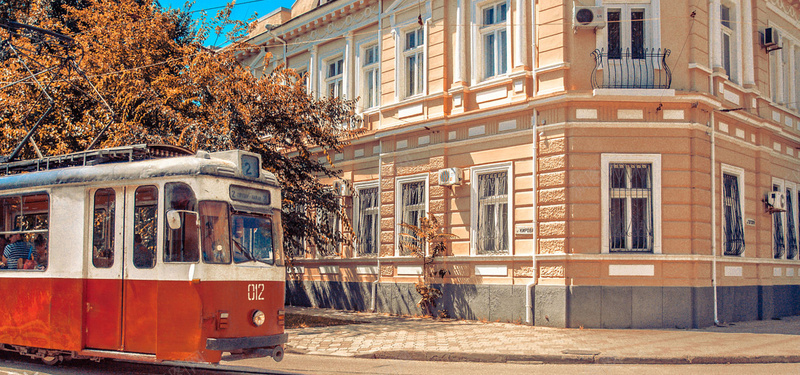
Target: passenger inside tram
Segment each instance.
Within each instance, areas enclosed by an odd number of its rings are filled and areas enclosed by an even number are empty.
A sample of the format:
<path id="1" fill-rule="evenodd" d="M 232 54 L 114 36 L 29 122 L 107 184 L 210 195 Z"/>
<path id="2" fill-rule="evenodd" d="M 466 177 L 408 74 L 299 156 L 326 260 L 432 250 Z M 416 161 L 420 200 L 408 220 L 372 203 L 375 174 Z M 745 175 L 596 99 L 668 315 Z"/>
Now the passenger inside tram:
<path id="1" fill-rule="evenodd" d="M 22 269 L 23 261 L 31 258 L 32 249 L 31 244 L 25 241 L 21 233 L 17 232 L 18 233 L 12 233 L 9 237 L 9 241 L 10 243 L 5 246 L 0 264 L 5 268 L 10 269 Z M 19 228 L 15 228 L 14 231 L 19 231 Z"/>
<path id="2" fill-rule="evenodd" d="M 49 256 L 48 251 L 48 246 L 46 238 L 40 234 L 37 237 L 34 242 L 34 250 L 32 259 L 34 262 L 34 269 L 40 270 L 44 270 L 47 268 Z"/>

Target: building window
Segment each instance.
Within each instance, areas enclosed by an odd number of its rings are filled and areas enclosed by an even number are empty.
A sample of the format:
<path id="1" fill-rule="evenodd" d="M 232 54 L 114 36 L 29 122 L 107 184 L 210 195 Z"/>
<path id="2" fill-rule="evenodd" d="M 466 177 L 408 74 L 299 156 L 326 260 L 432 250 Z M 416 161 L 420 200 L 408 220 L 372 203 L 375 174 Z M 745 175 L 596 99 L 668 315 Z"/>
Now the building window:
<path id="1" fill-rule="evenodd" d="M 374 256 L 378 254 L 379 214 L 379 197 L 378 186 L 373 187 L 359 188 L 355 199 L 355 206 L 356 250 L 358 256 Z"/>
<path id="2" fill-rule="evenodd" d="M 318 207 L 316 213 L 317 224 L 321 231 L 329 236 L 331 241 L 317 244 L 317 252 L 320 257 L 338 255 L 338 247 L 335 243 L 335 239 L 340 238 L 340 217 L 334 212 L 325 209 L 321 207 Z"/>
<path id="3" fill-rule="evenodd" d="M 611 8 L 607 10 L 608 29 L 607 39 L 608 59 L 621 59 L 629 54 L 631 59 L 643 59 L 645 56 L 645 17 L 646 13 L 644 9 L 634 8 L 632 9 L 626 8 Z"/>
<path id="4" fill-rule="evenodd" d="M 783 220 L 783 214 L 780 212 L 776 212 L 772 214 L 773 216 L 773 254 L 775 259 L 782 259 L 784 256 L 786 247 L 785 240 L 785 234 Z M 782 184 L 773 184 L 773 192 L 782 192 Z"/>
<path id="5" fill-rule="evenodd" d="M 738 82 L 736 73 L 737 55 L 737 50 L 738 40 L 736 32 L 736 26 L 737 24 L 734 20 L 734 9 L 724 4 L 720 4 L 720 11 L 721 35 L 722 63 L 723 67 L 730 80 L 734 82 Z"/>
<path id="6" fill-rule="evenodd" d="M 364 49 L 363 56 L 362 73 L 363 81 L 362 94 L 363 106 L 365 109 L 375 107 L 379 105 L 379 98 L 380 76 L 378 55 L 379 57 L 378 45 L 373 45 Z"/>
<path id="7" fill-rule="evenodd" d="M 422 218 L 425 217 L 427 210 L 427 201 L 426 197 L 427 183 L 425 180 L 401 182 L 398 190 L 399 196 L 399 218 L 398 222 L 409 225 L 419 227 Z M 412 249 L 418 249 L 424 246 L 413 234 L 413 230 L 400 225 L 398 231 L 408 235 L 399 235 L 398 242 L 399 256 L 408 256 L 412 255 Z"/>
<path id="8" fill-rule="evenodd" d="M 484 57 L 483 70 L 483 79 L 490 78 L 508 72 L 508 49 L 507 26 L 507 19 L 508 7 L 506 2 L 501 2 L 482 8 L 482 22 L 479 28 L 481 37 L 482 49 L 482 53 Z"/>
<path id="9" fill-rule="evenodd" d="M 601 188 L 603 192 L 601 203 L 602 215 L 602 252 L 648 252 L 661 253 L 660 211 L 661 199 L 660 155 L 602 154 L 601 159 Z"/>
<path id="10" fill-rule="evenodd" d="M 474 223 L 472 232 L 474 253 L 478 255 L 505 254 L 511 254 L 511 228 L 510 195 L 509 197 L 511 169 L 509 164 L 498 167 L 474 168 L 473 173 L 473 181 L 477 181 L 473 194 L 473 215 L 472 219 Z"/>
<path id="11" fill-rule="evenodd" d="M 793 204 L 793 190 L 787 187 L 786 192 L 786 210 L 785 214 L 786 218 L 786 237 L 787 259 L 794 259 L 798 253 L 798 248 L 796 226 L 795 208 Z"/>
<path id="12" fill-rule="evenodd" d="M 723 173 L 723 188 L 724 226 L 724 255 L 738 256 L 744 253 L 745 246 L 745 241 L 743 228 L 742 197 L 742 184 L 740 179 L 741 175 L 737 175 L 730 173 Z"/>
<path id="13" fill-rule="evenodd" d="M 405 79 L 405 93 L 406 97 L 417 95 L 423 93 L 424 75 L 424 29 L 422 27 L 409 31 L 404 34 L 404 45 L 403 52 Z"/>
<path id="14" fill-rule="evenodd" d="M 328 61 L 326 64 L 326 76 L 325 74 L 326 93 L 332 97 L 343 97 L 343 58 L 339 57 Z"/>

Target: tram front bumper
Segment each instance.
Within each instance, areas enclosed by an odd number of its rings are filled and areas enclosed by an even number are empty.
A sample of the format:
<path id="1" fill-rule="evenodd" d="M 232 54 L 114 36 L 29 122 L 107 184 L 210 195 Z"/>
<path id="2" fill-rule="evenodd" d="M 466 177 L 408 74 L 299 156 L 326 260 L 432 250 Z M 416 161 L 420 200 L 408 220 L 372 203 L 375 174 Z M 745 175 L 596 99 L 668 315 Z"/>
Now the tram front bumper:
<path id="1" fill-rule="evenodd" d="M 288 342 L 288 334 L 284 333 L 285 334 L 263 336 L 226 338 L 207 338 L 206 349 L 227 352 L 234 350 L 274 347 Z"/>

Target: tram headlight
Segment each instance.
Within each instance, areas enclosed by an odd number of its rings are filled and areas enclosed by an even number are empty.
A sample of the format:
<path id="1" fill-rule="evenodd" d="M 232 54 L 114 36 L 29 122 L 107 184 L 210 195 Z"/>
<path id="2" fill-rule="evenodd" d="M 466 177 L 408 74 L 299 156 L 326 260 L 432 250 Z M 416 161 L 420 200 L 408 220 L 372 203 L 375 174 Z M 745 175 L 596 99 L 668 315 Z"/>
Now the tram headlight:
<path id="1" fill-rule="evenodd" d="M 253 324 L 257 327 L 259 327 L 264 324 L 266 318 L 265 313 L 259 310 L 254 310 L 251 317 L 252 321 Z"/>

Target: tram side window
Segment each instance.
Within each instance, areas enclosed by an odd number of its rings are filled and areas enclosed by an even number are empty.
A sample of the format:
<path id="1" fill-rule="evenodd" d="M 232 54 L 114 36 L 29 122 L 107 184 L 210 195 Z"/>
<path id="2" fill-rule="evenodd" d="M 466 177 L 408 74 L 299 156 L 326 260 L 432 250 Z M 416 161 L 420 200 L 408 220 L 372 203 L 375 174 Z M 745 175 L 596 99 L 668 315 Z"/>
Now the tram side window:
<path id="1" fill-rule="evenodd" d="M 203 257 L 204 262 L 209 263 L 227 264 L 231 262 L 230 243 L 230 239 L 228 226 L 229 218 L 229 205 L 225 202 L 203 201 L 199 205 L 200 209 Z"/>
<path id="2" fill-rule="evenodd" d="M 46 270 L 48 263 L 49 198 L 47 194 L 34 194 L 33 195 L 2 197 L 0 201 L 0 267 L 10 269 Z"/>
<path id="3" fill-rule="evenodd" d="M 184 183 L 167 183 L 165 186 L 165 208 L 167 211 L 172 210 L 177 210 L 181 219 L 181 227 L 174 230 L 170 229 L 168 224 L 165 220 L 165 231 L 164 262 L 197 262 L 199 259 L 199 229 L 197 223 L 197 202 L 194 194 L 190 186 Z"/>
<path id="4" fill-rule="evenodd" d="M 158 189 L 154 186 L 142 186 L 137 188 L 135 193 L 134 214 L 133 263 L 136 268 L 144 269 L 153 268 L 156 262 L 156 247 L 157 241 L 156 237 Z"/>
<path id="5" fill-rule="evenodd" d="M 95 192 L 94 201 L 93 230 L 93 254 L 92 261 L 94 266 L 98 268 L 108 268 L 112 266 L 114 261 L 114 237 L 115 197 L 115 193 L 113 189 L 100 189 Z"/>

